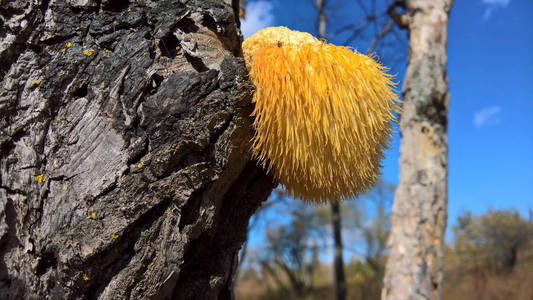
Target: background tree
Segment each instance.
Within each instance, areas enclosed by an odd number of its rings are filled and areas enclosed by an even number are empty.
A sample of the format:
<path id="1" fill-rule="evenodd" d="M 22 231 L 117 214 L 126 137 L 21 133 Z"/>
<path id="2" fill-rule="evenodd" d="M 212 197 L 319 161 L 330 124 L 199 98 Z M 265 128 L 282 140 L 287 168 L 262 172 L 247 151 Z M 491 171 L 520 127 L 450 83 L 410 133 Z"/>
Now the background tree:
<path id="1" fill-rule="evenodd" d="M 313 290 L 313 279 L 319 265 L 318 257 L 320 249 L 320 240 L 324 233 L 324 229 L 320 223 L 320 217 L 317 212 L 313 207 L 299 201 L 297 202 L 290 198 L 284 193 L 280 193 L 277 197 L 283 197 L 279 201 L 283 201 L 283 209 L 290 212 L 290 218 L 287 223 L 279 223 L 268 228 L 266 232 L 266 249 L 259 254 L 258 260 L 260 265 L 276 283 L 276 289 L 272 292 L 280 297 L 287 297 L 302 298 L 310 294 Z"/>
<path id="2" fill-rule="evenodd" d="M 522 218 L 516 210 L 490 210 L 486 214 L 478 216 L 473 216 L 471 212 L 466 212 L 458 218 L 458 224 L 453 228 L 455 237 L 455 251 L 463 253 L 465 257 L 470 257 L 470 261 L 465 261 L 463 265 L 473 267 L 478 265 L 482 265 L 486 268 L 501 269 L 508 271 L 512 270 L 516 265 L 518 261 L 518 256 L 521 251 L 530 246 L 533 239 L 533 223 Z"/>
<path id="3" fill-rule="evenodd" d="M 349 288 L 351 291 L 351 299 L 380 299 L 381 292 L 388 247 L 387 246 L 387 241 L 390 230 L 390 209 L 393 198 L 395 186 L 393 184 L 380 180 L 372 190 L 361 196 L 352 203 L 346 203 L 341 210 L 349 212 L 343 216 L 347 232 L 354 231 L 359 238 L 356 242 L 346 245 L 346 249 L 360 257 L 358 262 L 352 262 L 347 266 L 347 273 L 353 280 L 349 280 Z"/>
<path id="4" fill-rule="evenodd" d="M 447 134 L 448 84 L 446 73 L 446 48 L 448 16 L 453 0 L 431 0 L 425 1 L 407 0 L 395 2 L 388 12 L 399 27 L 409 29 L 409 54 L 407 72 L 404 79 L 403 92 L 404 101 L 400 124 L 402 137 L 400 152 L 400 178 L 393 207 L 392 226 L 389 243 L 391 248 L 387 265 L 382 299 L 441 299 L 444 237 L 447 214 Z"/>
<path id="5" fill-rule="evenodd" d="M 336 298 L 338 300 L 344 300 L 346 297 L 346 286 L 344 270 L 343 249 L 341 229 L 341 225 L 340 202 L 333 202 L 330 204 L 331 210 L 331 217 L 334 245 L 334 278 Z M 318 38 L 322 40 L 326 40 L 326 27 L 327 18 L 325 12 L 326 0 L 316 0 L 314 3 L 317 9 L 318 15 L 317 25 L 318 33 Z"/>
<path id="6" fill-rule="evenodd" d="M 7 1 L 0 5 L 0 299 L 63 299 L 230 298 L 238 250 L 245 238 L 248 219 L 274 187 L 271 179 L 250 160 L 248 143 L 252 136 L 249 116 L 252 87 L 241 57 L 237 1 L 208 0 L 188 1 L 123 1 L 119 0 L 87 1 Z"/>
<path id="7" fill-rule="evenodd" d="M 359 214 L 359 218 L 354 218 L 356 227 L 361 233 L 365 247 L 364 257 L 366 262 L 372 269 L 375 275 L 377 281 L 381 282 L 384 274 L 384 264 L 387 252 L 387 241 L 390 230 L 390 211 L 386 208 L 390 207 L 390 203 L 393 198 L 394 185 L 390 183 L 380 180 L 373 189 L 363 196 L 365 201 L 358 201 L 362 204 L 369 203 L 374 209 L 373 216 L 368 216 L 368 212 L 373 211 L 368 208 L 360 207 L 356 210 Z M 362 216 L 360 212 L 366 212 L 367 216 Z"/>
<path id="8" fill-rule="evenodd" d="M 283 189 L 277 189 L 278 193 L 273 193 L 268 201 L 266 210 L 261 211 L 263 220 L 258 222 L 258 228 L 253 232 L 256 241 L 261 239 L 260 233 L 264 234 L 264 243 L 249 246 L 248 253 L 237 288 L 238 299 L 305 299 L 306 297 L 330 299 L 336 299 L 334 276 L 334 265 L 329 263 L 329 257 L 334 257 L 334 247 L 331 237 L 333 231 L 331 210 L 329 206 L 310 206 L 290 198 Z M 342 250 L 352 259 L 345 266 L 347 299 L 379 299 L 382 286 L 382 281 L 386 255 L 386 243 L 390 225 L 390 206 L 395 185 L 380 181 L 374 189 L 352 201 L 341 203 L 340 212 L 343 220 L 342 231 L 347 240 Z M 264 225 L 264 233 L 260 230 Z"/>
<path id="9" fill-rule="evenodd" d="M 446 250 L 446 260 L 443 290 L 443 298 L 452 300 L 465 298 L 474 300 L 491 299 L 508 299 L 527 300 L 533 298 L 533 288 L 530 284 L 533 280 L 533 223 L 531 219 L 527 220 L 513 209 L 501 210 L 490 210 L 482 215 L 475 215 L 468 211 L 459 216 L 457 222 L 453 229 L 454 236 L 453 241 Z"/>

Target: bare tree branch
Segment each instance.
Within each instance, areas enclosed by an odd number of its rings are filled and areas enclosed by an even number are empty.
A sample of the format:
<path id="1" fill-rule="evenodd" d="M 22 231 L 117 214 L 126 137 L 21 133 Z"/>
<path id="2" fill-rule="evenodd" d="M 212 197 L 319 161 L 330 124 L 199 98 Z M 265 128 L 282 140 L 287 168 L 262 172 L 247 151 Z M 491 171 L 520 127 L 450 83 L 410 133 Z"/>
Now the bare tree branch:
<path id="1" fill-rule="evenodd" d="M 368 16 L 369 14 L 370 16 L 370 14 L 368 10 L 362 1 L 363 0 L 358 0 L 356 1 L 359 6 L 364 13 L 364 14 Z"/>
<path id="2" fill-rule="evenodd" d="M 392 18 L 399 27 L 403 29 L 407 29 L 409 24 L 409 18 L 407 14 L 403 14 L 399 13 L 396 9 L 398 7 L 403 7 L 404 4 L 403 1 L 395 1 L 388 9 L 387 11 L 388 15 Z"/>
<path id="3" fill-rule="evenodd" d="M 371 22 L 369 22 L 365 24 L 365 25 L 353 32 L 351 36 L 346 40 L 344 44 L 347 45 L 349 44 L 354 40 L 361 35 L 363 31 L 367 28 L 370 23 Z"/>
<path id="4" fill-rule="evenodd" d="M 364 27 L 368 26 L 368 23 L 388 15 L 387 14 L 386 12 L 385 12 L 373 15 L 368 15 L 364 18 L 360 19 L 353 23 L 349 24 L 346 25 L 336 30 L 332 37 L 334 37 L 340 34 L 345 31 L 351 30 L 360 26 L 364 26 Z"/>
<path id="5" fill-rule="evenodd" d="M 326 29 L 326 21 L 327 21 L 325 13 L 324 14 L 324 9 L 326 4 L 326 0 L 317 0 L 315 3 L 316 7 L 318 11 L 318 28 L 319 38 L 321 39 L 325 39 Z"/>
<path id="6" fill-rule="evenodd" d="M 376 14 L 376 0 L 372 0 L 371 3 L 371 14 L 374 15 Z M 373 24 L 373 36 L 376 36 L 378 33 L 378 26 L 377 22 L 372 22 Z"/>
<path id="7" fill-rule="evenodd" d="M 384 38 L 387 34 L 388 33 L 392 30 L 394 25 L 394 21 L 390 20 L 388 23 L 379 34 L 375 37 L 370 46 L 368 49 L 367 54 L 370 54 L 374 49 L 379 41 Z"/>
<path id="8" fill-rule="evenodd" d="M 246 4 L 245 0 L 239 0 L 239 17 L 243 19 L 247 18 L 246 17 Z"/>

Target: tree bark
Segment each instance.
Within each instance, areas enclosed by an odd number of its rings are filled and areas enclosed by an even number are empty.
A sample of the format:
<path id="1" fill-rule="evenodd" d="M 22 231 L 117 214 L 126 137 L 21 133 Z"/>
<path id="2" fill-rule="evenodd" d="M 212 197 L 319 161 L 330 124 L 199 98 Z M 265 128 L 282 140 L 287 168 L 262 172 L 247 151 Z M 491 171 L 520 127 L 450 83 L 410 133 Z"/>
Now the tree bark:
<path id="1" fill-rule="evenodd" d="M 252 162 L 248 149 L 253 132 L 250 118 L 252 89 L 241 53 L 237 0 L 142 0 L 133 2 L 122 0 L 4 0 L 0 5 L 0 209 L 0 299 L 232 299 L 233 274 L 237 265 L 238 250 L 245 239 L 248 220 L 274 187 L 273 180 Z"/>
<path id="2" fill-rule="evenodd" d="M 406 0 L 405 5 L 405 15 L 400 15 L 393 10 L 388 12 L 401 27 L 407 26 L 409 33 L 409 60 L 403 88 L 404 101 L 400 124 L 402 138 L 400 152 L 400 178 L 393 207 L 392 228 L 389 240 L 390 252 L 386 269 L 382 299 L 441 299 L 441 291 L 443 260 L 443 247 L 447 213 L 447 112 L 449 101 L 446 71 L 446 47 L 448 18 L 452 0 Z"/>

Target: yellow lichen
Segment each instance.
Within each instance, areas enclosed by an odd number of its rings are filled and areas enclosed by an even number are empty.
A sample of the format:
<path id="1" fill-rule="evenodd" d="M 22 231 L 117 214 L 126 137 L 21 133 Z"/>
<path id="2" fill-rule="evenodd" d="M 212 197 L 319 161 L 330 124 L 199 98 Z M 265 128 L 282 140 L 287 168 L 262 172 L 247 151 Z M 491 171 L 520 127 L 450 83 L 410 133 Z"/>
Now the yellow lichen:
<path id="1" fill-rule="evenodd" d="M 138 169 L 139 168 L 142 168 L 144 166 L 144 162 L 141 162 L 137 164 Z"/>
<path id="2" fill-rule="evenodd" d="M 64 48 L 60 50 L 62 54 L 65 54 L 66 52 L 66 48 Z"/>
<path id="3" fill-rule="evenodd" d="M 107 53 L 112 53 L 112 51 L 108 49 L 105 49 L 103 50 Z"/>
<path id="4" fill-rule="evenodd" d="M 111 237 L 112 238 L 114 239 L 118 238 L 118 235 L 116 234 L 112 234 Z"/>
<path id="5" fill-rule="evenodd" d="M 37 85 L 41 84 L 39 83 L 41 82 L 36 80 L 31 82 L 32 86 Z"/>
<path id="6" fill-rule="evenodd" d="M 334 201 L 352 197 L 367 190 L 376 182 L 384 149 L 387 145 L 395 118 L 393 111 L 398 111 L 398 98 L 393 89 L 392 76 L 385 73 L 385 68 L 371 58 L 347 47 L 337 46 L 320 41 L 309 34 L 290 30 L 283 27 L 274 27 L 261 30 L 243 42 L 244 56 L 252 81 L 256 87 L 253 99 L 255 106 L 253 113 L 255 133 L 252 150 L 254 157 L 286 187 L 290 195 L 313 202 Z"/>
<path id="7" fill-rule="evenodd" d="M 45 182 L 46 178 L 45 178 L 44 174 L 40 174 L 35 176 L 35 180 L 39 183 L 41 183 Z"/>
<path id="8" fill-rule="evenodd" d="M 66 44 L 66 48 L 70 48 L 72 44 L 70 43 L 72 42 L 67 42 Z"/>
<path id="9" fill-rule="evenodd" d="M 151 190 L 154 186 L 154 184 L 150 184 L 149 187 Z"/>
<path id="10" fill-rule="evenodd" d="M 90 50 L 85 50 L 84 49 L 83 54 L 87 56 L 91 56 L 94 52 L 96 50 L 92 49 L 88 49 Z"/>
<path id="11" fill-rule="evenodd" d="M 89 281 L 90 279 L 89 275 L 86 273 L 84 273 L 83 276 L 83 280 L 85 281 Z"/>

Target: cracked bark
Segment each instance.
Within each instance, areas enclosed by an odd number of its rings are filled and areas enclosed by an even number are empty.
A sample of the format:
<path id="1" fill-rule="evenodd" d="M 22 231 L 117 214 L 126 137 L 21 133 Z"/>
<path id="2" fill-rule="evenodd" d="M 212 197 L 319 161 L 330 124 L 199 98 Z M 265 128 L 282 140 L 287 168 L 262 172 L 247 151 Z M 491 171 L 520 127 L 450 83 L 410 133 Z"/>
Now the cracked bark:
<path id="1" fill-rule="evenodd" d="M 449 101 L 446 71 L 446 47 L 448 16 L 452 4 L 451 0 L 408 0 L 395 2 L 405 7 L 405 15 L 398 15 L 393 7 L 388 12 L 401 27 L 407 27 L 409 31 L 409 60 L 403 88 L 404 103 L 400 123 L 402 138 L 400 152 L 400 180 L 395 196 L 392 219 L 392 228 L 389 239 L 390 251 L 386 269 L 382 299 L 441 299 L 444 236 L 447 216 L 447 150 L 447 112 Z"/>
<path id="2" fill-rule="evenodd" d="M 242 58 L 238 25 L 238 0 L 143 0 L 134 2 L 115 0 L 5 0 L 0 5 L 0 221 L 0 299 L 232 299 L 232 285 L 238 250 L 245 239 L 248 220 L 275 185 L 272 180 L 251 160 L 248 149 L 252 131 L 250 118 L 252 87 Z M 44 174 L 44 183 L 34 179 Z"/>

